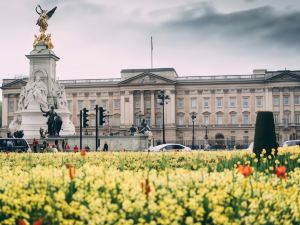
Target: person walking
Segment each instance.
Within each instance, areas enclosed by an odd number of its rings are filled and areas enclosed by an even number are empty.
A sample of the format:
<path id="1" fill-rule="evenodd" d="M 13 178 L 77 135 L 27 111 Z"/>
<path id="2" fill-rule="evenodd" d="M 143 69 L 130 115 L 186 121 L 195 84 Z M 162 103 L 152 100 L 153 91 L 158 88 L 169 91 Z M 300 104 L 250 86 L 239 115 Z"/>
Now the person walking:
<path id="1" fill-rule="evenodd" d="M 107 153 L 108 149 L 108 145 L 106 141 L 105 142 L 103 148 L 104 153 L 106 151 Z"/>
<path id="2" fill-rule="evenodd" d="M 65 149 L 68 153 L 70 151 L 70 147 L 68 143 L 66 143 L 65 145 Z"/>
<path id="3" fill-rule="evenodd" d="M 79 150 L 77 145 L 75 145 L 73 149 L 74 152 L 78 152 L 78 150 Z"/>
<path id="4" fill-rule="evenodd" d="M 33 142 L 32 144 L 34 153 L 37 153 L 38 145 L 40 144 L 38 142 L 34 137 Z"/>

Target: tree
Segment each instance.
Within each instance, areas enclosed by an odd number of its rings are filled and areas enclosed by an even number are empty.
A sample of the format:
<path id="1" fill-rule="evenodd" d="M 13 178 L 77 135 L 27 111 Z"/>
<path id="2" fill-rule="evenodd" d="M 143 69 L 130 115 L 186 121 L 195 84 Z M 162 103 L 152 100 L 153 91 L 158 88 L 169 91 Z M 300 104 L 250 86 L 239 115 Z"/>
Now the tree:
<path id="1" fill-rule="evenodd" d="M 256 120 L 255 134 L 254 141 L 254 146 L 253 150 L 257 157 L 260 157 L 260 155 L 263 149 L 267 150 L 266 151 L 266 155 L 270 155 L 273 149 L 277 150 L 276 149 L 278 148 L 278 144 L 276 140 L 275 126 L 274 123 L 273 112 L 263 111 L 265 112 L 258 112 Z"/>

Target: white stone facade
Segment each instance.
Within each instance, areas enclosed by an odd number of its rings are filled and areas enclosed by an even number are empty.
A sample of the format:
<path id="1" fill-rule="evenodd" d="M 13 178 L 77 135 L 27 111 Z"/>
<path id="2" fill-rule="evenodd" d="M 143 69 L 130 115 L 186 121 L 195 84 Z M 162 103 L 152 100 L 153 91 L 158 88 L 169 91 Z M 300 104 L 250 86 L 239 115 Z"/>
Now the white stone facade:
<path id="1" fill-rule="evenodd" d="M 107 79 L 63 80 L 59 82 L 64 85 L 69 109 L 72 114 L 72 120 L 76 127 L 77 133 L 79 126 L 79 114 L 80 108 L 87 107 L 90 111 L 90 127 L 86 130 L 88 134 L 93 135 L 95 131 L 95 112 L 94 108 L 96 104 L 105 107 L 110 114 L 109 121 L 104 127 L 100 128 L 100 135 L 105 135 L 109 133 L 114 133 L 120 135 L 129 135 L 128 130 L 132 124 L 137 125 L 141 118 L 146 118 L 154 135 L 154 142 L 159 143 L 162 139 L 162 108 L 157 102 L 158 91 L 163 90 L 171 98 L 165 108 L 166 142 L 178 142 L 191 146 L 192 134 L 192 122 L 190 114 L 195 111 L 197 115 L 195 123 L 195 140 L 197 145 L 203 144 L 206 130 L 208 131 L 208 141 L 223 139 L 225 145 L 236 144 L 246 145 L 253 141 L 256 116 L 257 111 L 274 111 L 276 130 L 279 143 L 286 140 L 300 138 L 300 71 L 277 71 L 255 70 L 253 74 L 245 75 L 200 76 L 196 77 L 189 76 L 180 77 L 173 68 L 158 68 L 156 69 L 121 70 L 121 78 Z M 17 106 L 17 102 L 21 88 L 27 83 L 27 79 L 4 79 L 2 88 L 3 102 L 2 122 L 3 126 L 2 130 L 5 132 Z"/>

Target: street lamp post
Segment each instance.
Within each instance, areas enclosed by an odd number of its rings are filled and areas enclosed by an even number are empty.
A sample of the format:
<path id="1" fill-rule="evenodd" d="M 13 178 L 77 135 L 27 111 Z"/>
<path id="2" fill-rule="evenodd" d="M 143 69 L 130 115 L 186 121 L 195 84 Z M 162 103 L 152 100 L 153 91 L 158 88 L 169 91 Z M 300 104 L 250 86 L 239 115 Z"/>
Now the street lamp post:
<path id="1" fill-rule="evenodd" d="M 158 95 L 158 102 L 161 106 L 162 104 L 162 109 L 163 113 L 162 111 L 163 117 L 162 125 L 163 129 L 163 144 L 165 144 L 166 143 L 165 138 L 165 128 L 164 113 L 164 107 L 166 103 L 167 105 L 169 98 L 170 100 L 169 96 L 164 93 L 164 91 L 160 91 Z"/>
<path id="2" fill-rule="evenodd" d="M 206 125 L 208 124 L 204 125 L 205 129 L 205 137 L 204 135 L 205 143 L 205 147 L 204 145 L 205 149 L 208 143 L 208 129 L 207 131 L 208 125 Z"/>
<path id="3" fill-rule="evenodd" d="M 194 144 L 195 140 L 194 127 L 195 120 L 197 116 L 197 113 L 193 112 L 191 113 L 192 125 L 192 149 L 195 149 L 195 144 L 194 146 L 195 142 Z"/>

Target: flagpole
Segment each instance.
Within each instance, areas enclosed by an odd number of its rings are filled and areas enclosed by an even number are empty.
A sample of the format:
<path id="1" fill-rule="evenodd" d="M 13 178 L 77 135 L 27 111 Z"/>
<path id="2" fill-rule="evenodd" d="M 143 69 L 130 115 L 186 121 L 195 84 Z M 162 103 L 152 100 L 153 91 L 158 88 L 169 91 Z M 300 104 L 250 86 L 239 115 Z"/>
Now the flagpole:
<path id="1" fill-rule="evenodd" d="M 153 67 L 153 40 L 151 35 L 151 70 Z"/>

